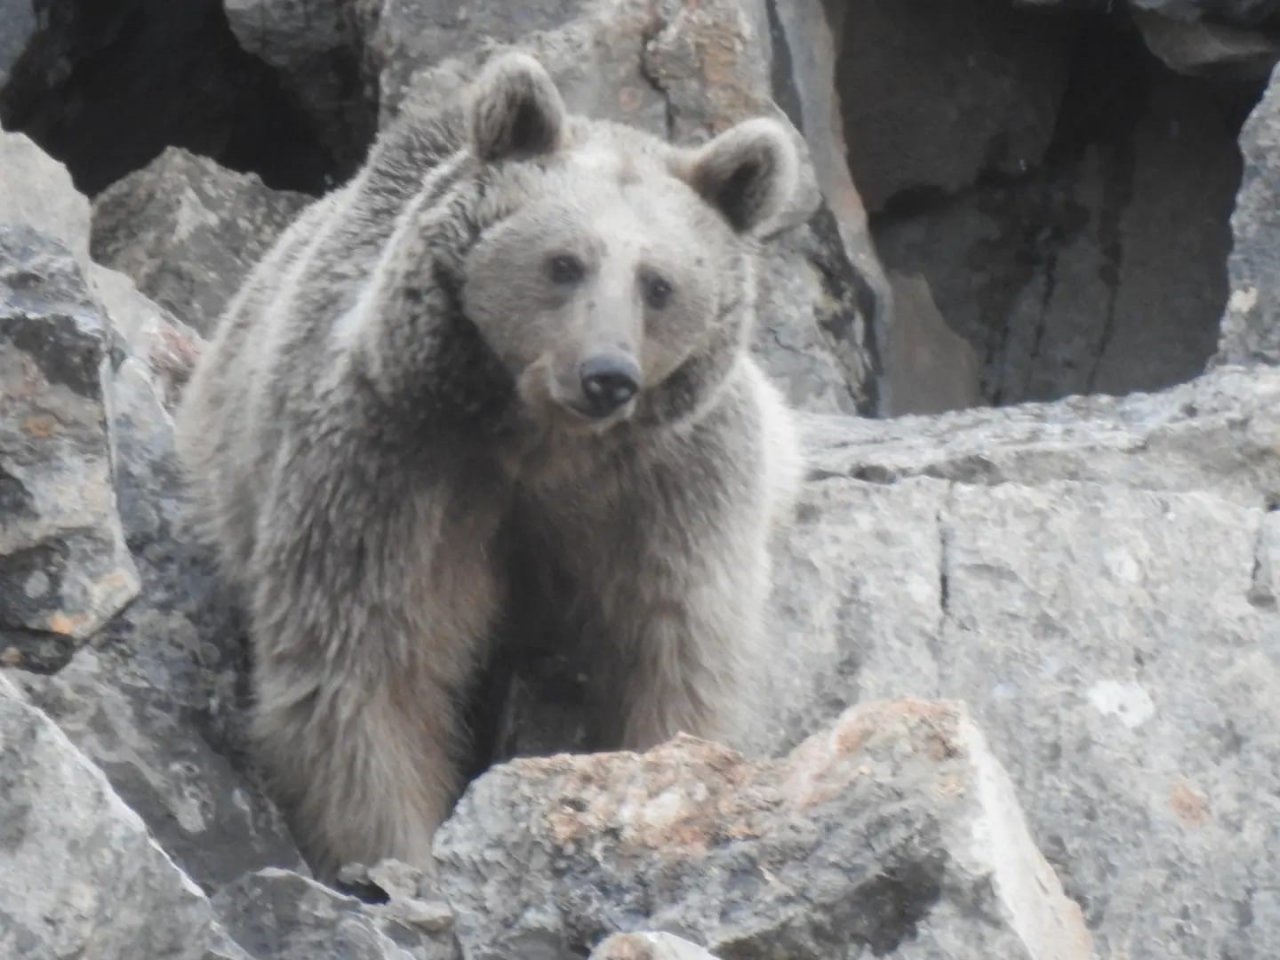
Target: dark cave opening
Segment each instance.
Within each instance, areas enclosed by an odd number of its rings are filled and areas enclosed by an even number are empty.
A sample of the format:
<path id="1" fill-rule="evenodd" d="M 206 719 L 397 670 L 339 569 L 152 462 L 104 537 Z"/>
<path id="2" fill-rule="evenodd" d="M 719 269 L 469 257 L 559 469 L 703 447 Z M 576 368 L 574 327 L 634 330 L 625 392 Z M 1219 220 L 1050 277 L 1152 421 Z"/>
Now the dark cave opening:
<path id="1" fill-rule="evenodd" d="M 227 22 L 220 0 L 78 0 L 71 4 L 50 4 L 39 11 L 39 27 L 0 95 L 0 122 L 6 130 L 23 132 L 69 168 L 77 188 L 92 196 L 119 178 L 147 164 L 167 146 L 178 146 L 211 158 L 230 169 L 258 174 L 269 187 L 319 194 L 351 172 L 269 66 L 241 49 Z"/>
<path id="2" fill-rule="evenodd" d="M 851 168 L 868 206 L 879 255 L 893 283 L 898 308 L 884 355 L 892 414 L 1047 400 L 1084 393 L 1121 394 L 1170 386 L 1198 375 L 1213 354 L 1228 293 L 1227 259 L 1231 246 L 1230 218 L 1242 172 L 1237 136 L 1263 89 L 1263 80 L 1196 77 L 1175 72 L 1151 53 L 1127 15 L 1003 9 L 975 0 L 941 6 L 936 0 L 861 0 L 859 28 L 846 30 L 839 76 Z"/>

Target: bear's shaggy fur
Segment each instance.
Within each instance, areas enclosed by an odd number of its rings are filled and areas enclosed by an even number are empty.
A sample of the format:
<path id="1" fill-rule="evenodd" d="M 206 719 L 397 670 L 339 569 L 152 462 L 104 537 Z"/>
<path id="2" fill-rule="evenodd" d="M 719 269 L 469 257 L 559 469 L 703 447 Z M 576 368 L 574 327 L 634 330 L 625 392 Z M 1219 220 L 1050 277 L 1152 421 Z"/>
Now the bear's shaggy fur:
<path id="1" fill-rule="evenodd" d="M 521 53 L 492 59 L 459 106 L 390 130 L 351 183 L 308 208 L 257 268 L 230 306 L 188 387 L 179 416 L 179 444 L 200 532 L 213 544 L 226 577 L 243 592 L 254 646 L 255 740 L 261 762 L 318 871 L 390 856 L 422 865 L 459 789 L 463 699 L 522 579 L 542 585 L 561 634 L 588 658 L 598 680 L 599 746 L 645 748 L 681 731 L 714 738 L 733 735 L 761 650 L 763 606 L 770 590 L 768 545 L 772 526 L 789 508 L 800 464 L 788 412 L 748 355 L 759 230 L 791 195 L 797 162 L 785 129 L 765 118 L 744 122 L 697 149 L 678 149 L 628 127 L 571 116 L 541 65 Z"/>

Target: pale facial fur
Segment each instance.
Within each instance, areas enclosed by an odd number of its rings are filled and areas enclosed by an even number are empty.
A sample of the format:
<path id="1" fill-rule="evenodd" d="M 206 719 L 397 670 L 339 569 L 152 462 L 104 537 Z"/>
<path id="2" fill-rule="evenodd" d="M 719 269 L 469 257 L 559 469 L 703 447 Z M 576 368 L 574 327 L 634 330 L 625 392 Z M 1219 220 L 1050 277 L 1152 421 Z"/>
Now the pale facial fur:
<path id="1" fill-rule="evenodd" d="M 607 425 L 630 416 L 636 405 L 635 397 L 602 418 L 590 415 L 579 371 L 595 357 L 615 358 L 635 366 L 640 391 L 662 382 L 707 340 L 721 301 L 720 277 L 732 274 L 725 261 L 739 254 L 744 241 L 684 182 L 673 175 L 667 150 L 626 155 L 626 130 L 582 128 L 585 143 L 572 145 L 534 169 L 514 171 L 505 178 L 504 193 L 523 200 L 518 210 L 483 235 L 467 260 L 466 311 L 516 379 L 522 399 L 536 412 L 565 424 Z"/>

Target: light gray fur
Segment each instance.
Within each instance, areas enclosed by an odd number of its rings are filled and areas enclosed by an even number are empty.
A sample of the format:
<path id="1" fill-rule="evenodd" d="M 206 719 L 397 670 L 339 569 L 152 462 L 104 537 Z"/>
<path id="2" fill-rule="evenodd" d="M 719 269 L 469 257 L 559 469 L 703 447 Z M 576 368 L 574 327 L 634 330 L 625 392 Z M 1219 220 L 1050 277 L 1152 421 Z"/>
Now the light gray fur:
<path id="1" fill-rule="evenodd" d="M 770 120 L 749 120 L 697 150 L 677 149 L 633 129 L 568 115 L 542 67 L 522 54 L 492 60 L 461 105 L 432 118 L 410 118 L 384 136 L 354 180 L 304 211 L 235 297 L 189 385 L 179 416 L 179 441 L 199 532 L 215 546 L 225 576 L 244 593 L 254 645 L 255 739 L 260 759 L 318 871 L 391 856 L 422 865 L 460 787 L 461 704 L 502 620 L 518 616 L 512 598 L 529 584 L 599 678 L 601 746 L 649 747 L 679 731 L 731 739 L 750 701 L 752 672 L 760 666 L 771 530 L 789 510 L 801 467 L 788 412 L 748 355 L 758 231 L 790 194 L 796 163 L 786 135 Z M 644 374 L 638 396 L 606 421 L 574 413 L 582 357 L 600 348 L 628 352 Z M 585 270 L 572 288 L 548 280 L 547 256 L 568 250 Z M 652 295 L 654 275 L 674 290 L 667 301 Z"/>

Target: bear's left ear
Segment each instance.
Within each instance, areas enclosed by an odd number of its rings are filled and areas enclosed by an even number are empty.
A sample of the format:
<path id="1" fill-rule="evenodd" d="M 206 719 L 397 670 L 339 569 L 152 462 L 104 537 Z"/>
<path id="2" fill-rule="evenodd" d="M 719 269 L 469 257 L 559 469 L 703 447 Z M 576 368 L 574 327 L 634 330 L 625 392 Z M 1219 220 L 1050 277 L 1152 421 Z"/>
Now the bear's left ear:
<path id="1" fill-rule="evenodd" d="M 490 162 L 518 154 L 534 155 L 552 152 L 560 145 L 566 114 L 564 103 L 553 81 L 540 63 L 528 54 L 513 51 L 491 59 L 472 86 L 469 107 L 469 122 L 473 149 L 479 159 Z"/>
<path id="2" fill-rule="evenodd" d="M 773 119 L 759 117 L 739 123 L 696 150 L 686 158 L 682 175 L 693 188 L 722 213 L 738 233 L 751 233 L 781 210 L 794 191 L 797 180 L 798 158 L 792 141 L 783 125 Z"/>

